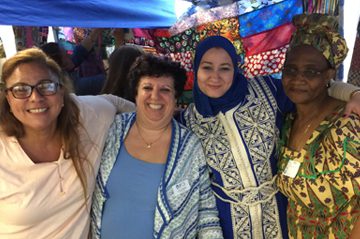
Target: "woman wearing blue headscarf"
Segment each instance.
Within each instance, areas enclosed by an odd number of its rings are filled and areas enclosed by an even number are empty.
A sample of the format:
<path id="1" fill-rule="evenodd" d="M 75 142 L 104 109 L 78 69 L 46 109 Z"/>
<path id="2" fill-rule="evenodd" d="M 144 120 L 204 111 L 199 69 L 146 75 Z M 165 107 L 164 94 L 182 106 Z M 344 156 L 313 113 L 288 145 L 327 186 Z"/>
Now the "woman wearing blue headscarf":
<path id="1" fill-rule="evenodd" d="M 284 92 L 280 81 L 269 76 L 259 77 L 249 80 L 242 75 L 238 67 L 239 58 L 232 43 L 222 36 L 213 36 L 205 39 L 197 46 L 194 62 L 195 79 L 194 84 L 194 102 L 181 114 L 181 119 L 201 140 L 204 152 L 211 172 L 212 188 L 215 193 L 222 227 L 225 238 L 287 238 L 286 219 L 286 201 L 278 191 L 275 181 L 276 169 L 275 147 L 283 121 L 284 115 L 295 108 Z"/>

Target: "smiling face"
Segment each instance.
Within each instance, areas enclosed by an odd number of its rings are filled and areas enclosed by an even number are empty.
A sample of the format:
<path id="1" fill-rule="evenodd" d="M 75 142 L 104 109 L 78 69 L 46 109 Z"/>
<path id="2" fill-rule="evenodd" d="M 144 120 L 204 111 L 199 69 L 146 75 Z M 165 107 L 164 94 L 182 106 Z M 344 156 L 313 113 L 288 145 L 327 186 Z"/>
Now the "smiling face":
<path id="1" fill-rule="evenodd" d="M 218 98 L 224 95 L 228 91 L 232 84 L 234 75 L 234 66 L 231 58 L 227 52 L 222 48 L 211 48 L 204 54 L 200 62 L 199 67 L 197 73 L 197 79 L 198 85 L 200 89 L 203 93 L 209 97 L 214 98 Z"/>
<path id="2" fill-rule="evenodd" d="M 56 130 L 57 120 L 63 105 L 63 92 L 62 88 L 58 88 L 57 94 L 46 96 L 41 96 L 35 88 L 29 98 L 21 99 L 17 99 L 13 96 L 11 91 L 7 91 L 6 97 L 13 115 L 23 124 L 25 132 L 35 131 L 36 132 L 42 131 L 53 132 Z M 18 66 L 6 81 L 6 87 L 8 88 L 20 83 L 31 85 L 35 85 L 41 81 L 47 79 L 58 82 L 48 69 L 37 63 L 23 63 Z"/>
<path id="3" fill-rule="evenodd" d="M 136 98 L 135 97 L 137 108 L 137 120 L 141 121 L 141 123 L 145 124 L 149 127 L 152 127 L 153 129 L 160 128 L 167 126 L 171 121 L 175 108 L 176 102 L 174 84 L 174 79 L 170 76 L 162 76 L 158 77 L 152 76 L 145 76 L 140 78 L 139 85 L 138 83 Z"/>
<path id="4" fill-rule="evenodd" d="M 296 104 L 308 104 L 327 95 L 327 85 L 331 78 L 335 77 L 335 70 L 330 67 L 326 59 L 318 50 L 311 46 L 307 45 L 303 45 L 294 48 L 287 54 L 283 74 L 282 81 L 285 92 L 290 99 Z"/>

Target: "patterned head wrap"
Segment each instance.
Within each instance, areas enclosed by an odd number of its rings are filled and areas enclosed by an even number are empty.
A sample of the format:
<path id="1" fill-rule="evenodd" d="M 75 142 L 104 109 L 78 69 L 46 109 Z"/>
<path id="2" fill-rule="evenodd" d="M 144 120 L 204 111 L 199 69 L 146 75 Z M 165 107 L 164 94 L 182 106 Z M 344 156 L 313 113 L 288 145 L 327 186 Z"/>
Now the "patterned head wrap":
<path id="1" fill-rule="evenodd" d="M 299 45 L 310 45 L 320 51 L 328 61 L 333 68 L 337 68 L 342 62 L 345 58 L 347 54 L 348 50 L 345 39 L 338 33 L 338 23 L 336 18 L 332 16 L 316 13 L 311 14 L 302 14 L 294 16 L 293 20 L 293 24 L 297 29 L 293 34 L 290 43 L 289 49 L 293 48 Z"/>

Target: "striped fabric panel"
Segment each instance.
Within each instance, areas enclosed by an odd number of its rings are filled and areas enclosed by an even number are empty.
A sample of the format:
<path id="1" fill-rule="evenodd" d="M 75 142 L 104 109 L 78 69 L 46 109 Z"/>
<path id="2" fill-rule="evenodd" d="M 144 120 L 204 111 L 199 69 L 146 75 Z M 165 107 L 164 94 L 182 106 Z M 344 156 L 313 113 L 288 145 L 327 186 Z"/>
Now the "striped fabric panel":
<path id="1" fill-rule="evenodd" d="M 309 13 L 313 12 L 320 13 L 326 13 L 331 15 L 335 15 L 335 16 L 339 15 L 339 0 L 303 0 L 304 6 L 304 12 L 308 12 Z"/>

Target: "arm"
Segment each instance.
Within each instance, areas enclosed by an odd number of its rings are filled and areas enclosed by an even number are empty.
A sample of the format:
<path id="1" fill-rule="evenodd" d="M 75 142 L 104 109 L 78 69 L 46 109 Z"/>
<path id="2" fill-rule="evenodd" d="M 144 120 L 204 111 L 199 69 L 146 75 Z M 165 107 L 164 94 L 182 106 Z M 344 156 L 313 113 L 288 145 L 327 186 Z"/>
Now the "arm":
<path id="1" fill-rule="evenodd" d="M 199 142 L 199 146 L 197 152 L 200 152 L 196 155 L 198 156 L 200 180 L 200 192 L 199 215 L 199 221 L 198 225 L 199 231 L 197 238 L 202 239 L 219 239 L 223 238 L 222 231 L 219 223 L 218 212 L 216 205 L 215 197 L 210 186 L 209 170 L 205 160 L 206 160 Z"/>
<path id="2" fill-rule="evenodd" d="M 344 101 L 348 102 L 345 109 L 344 114 L 347 116 L 352 112 L 358 115 L 360 115 L 360 88 L 353 85 L 338 81 L 331 82 L 331 86 L 328 90 L 329 95 L 334 98 Z"/>
<path id="3" fill-rule="evenodd" d="M 91 32 L 86 38 L 82 40 L 81 45 L 88 51 L 90 51 L 95 44 L 98 39 L 99 35 L 101 35 L 101 34 L 103 30 L 102 28 L 96 28 L 91 31 Z"/>
<path id="4" fill-rule="evenodd" d="M 106 94 L 99 96 L 105 99 L 112 104 L 116 109 L 117 113 L 130 112 L 135 111 L 136 107 L 134 103 L 125 99 L 114 95 Z"/>
<path id="5" fill-rule="evenodd" d="M 75 66 L 76 67 L 77 67 L 88 57 L 89 53 L 95 44 L 99 36 L 103 29 L 101 28 L 97 28 L 93 30 L 92 30 L 90 34 L 78 45 L 75 48 L 72 55 L 71 54 L 71 58 Z"/>
<path id="6" fill-rule="evenodd" d="M 351 234 L 349 239 L 356 239 L 360 237 L 360 217 L 359 217 L 356 222 L 353 229 L 352 230 Z"/>
<path id="7" fill-rule="evenodd" d="M 113 30 L 113 34 L 115 41 L 115 48 L 119 48 L 118 47 L 125 44 L 125 36 L 124 29 L 120 28 L 117 28 Z"/>

